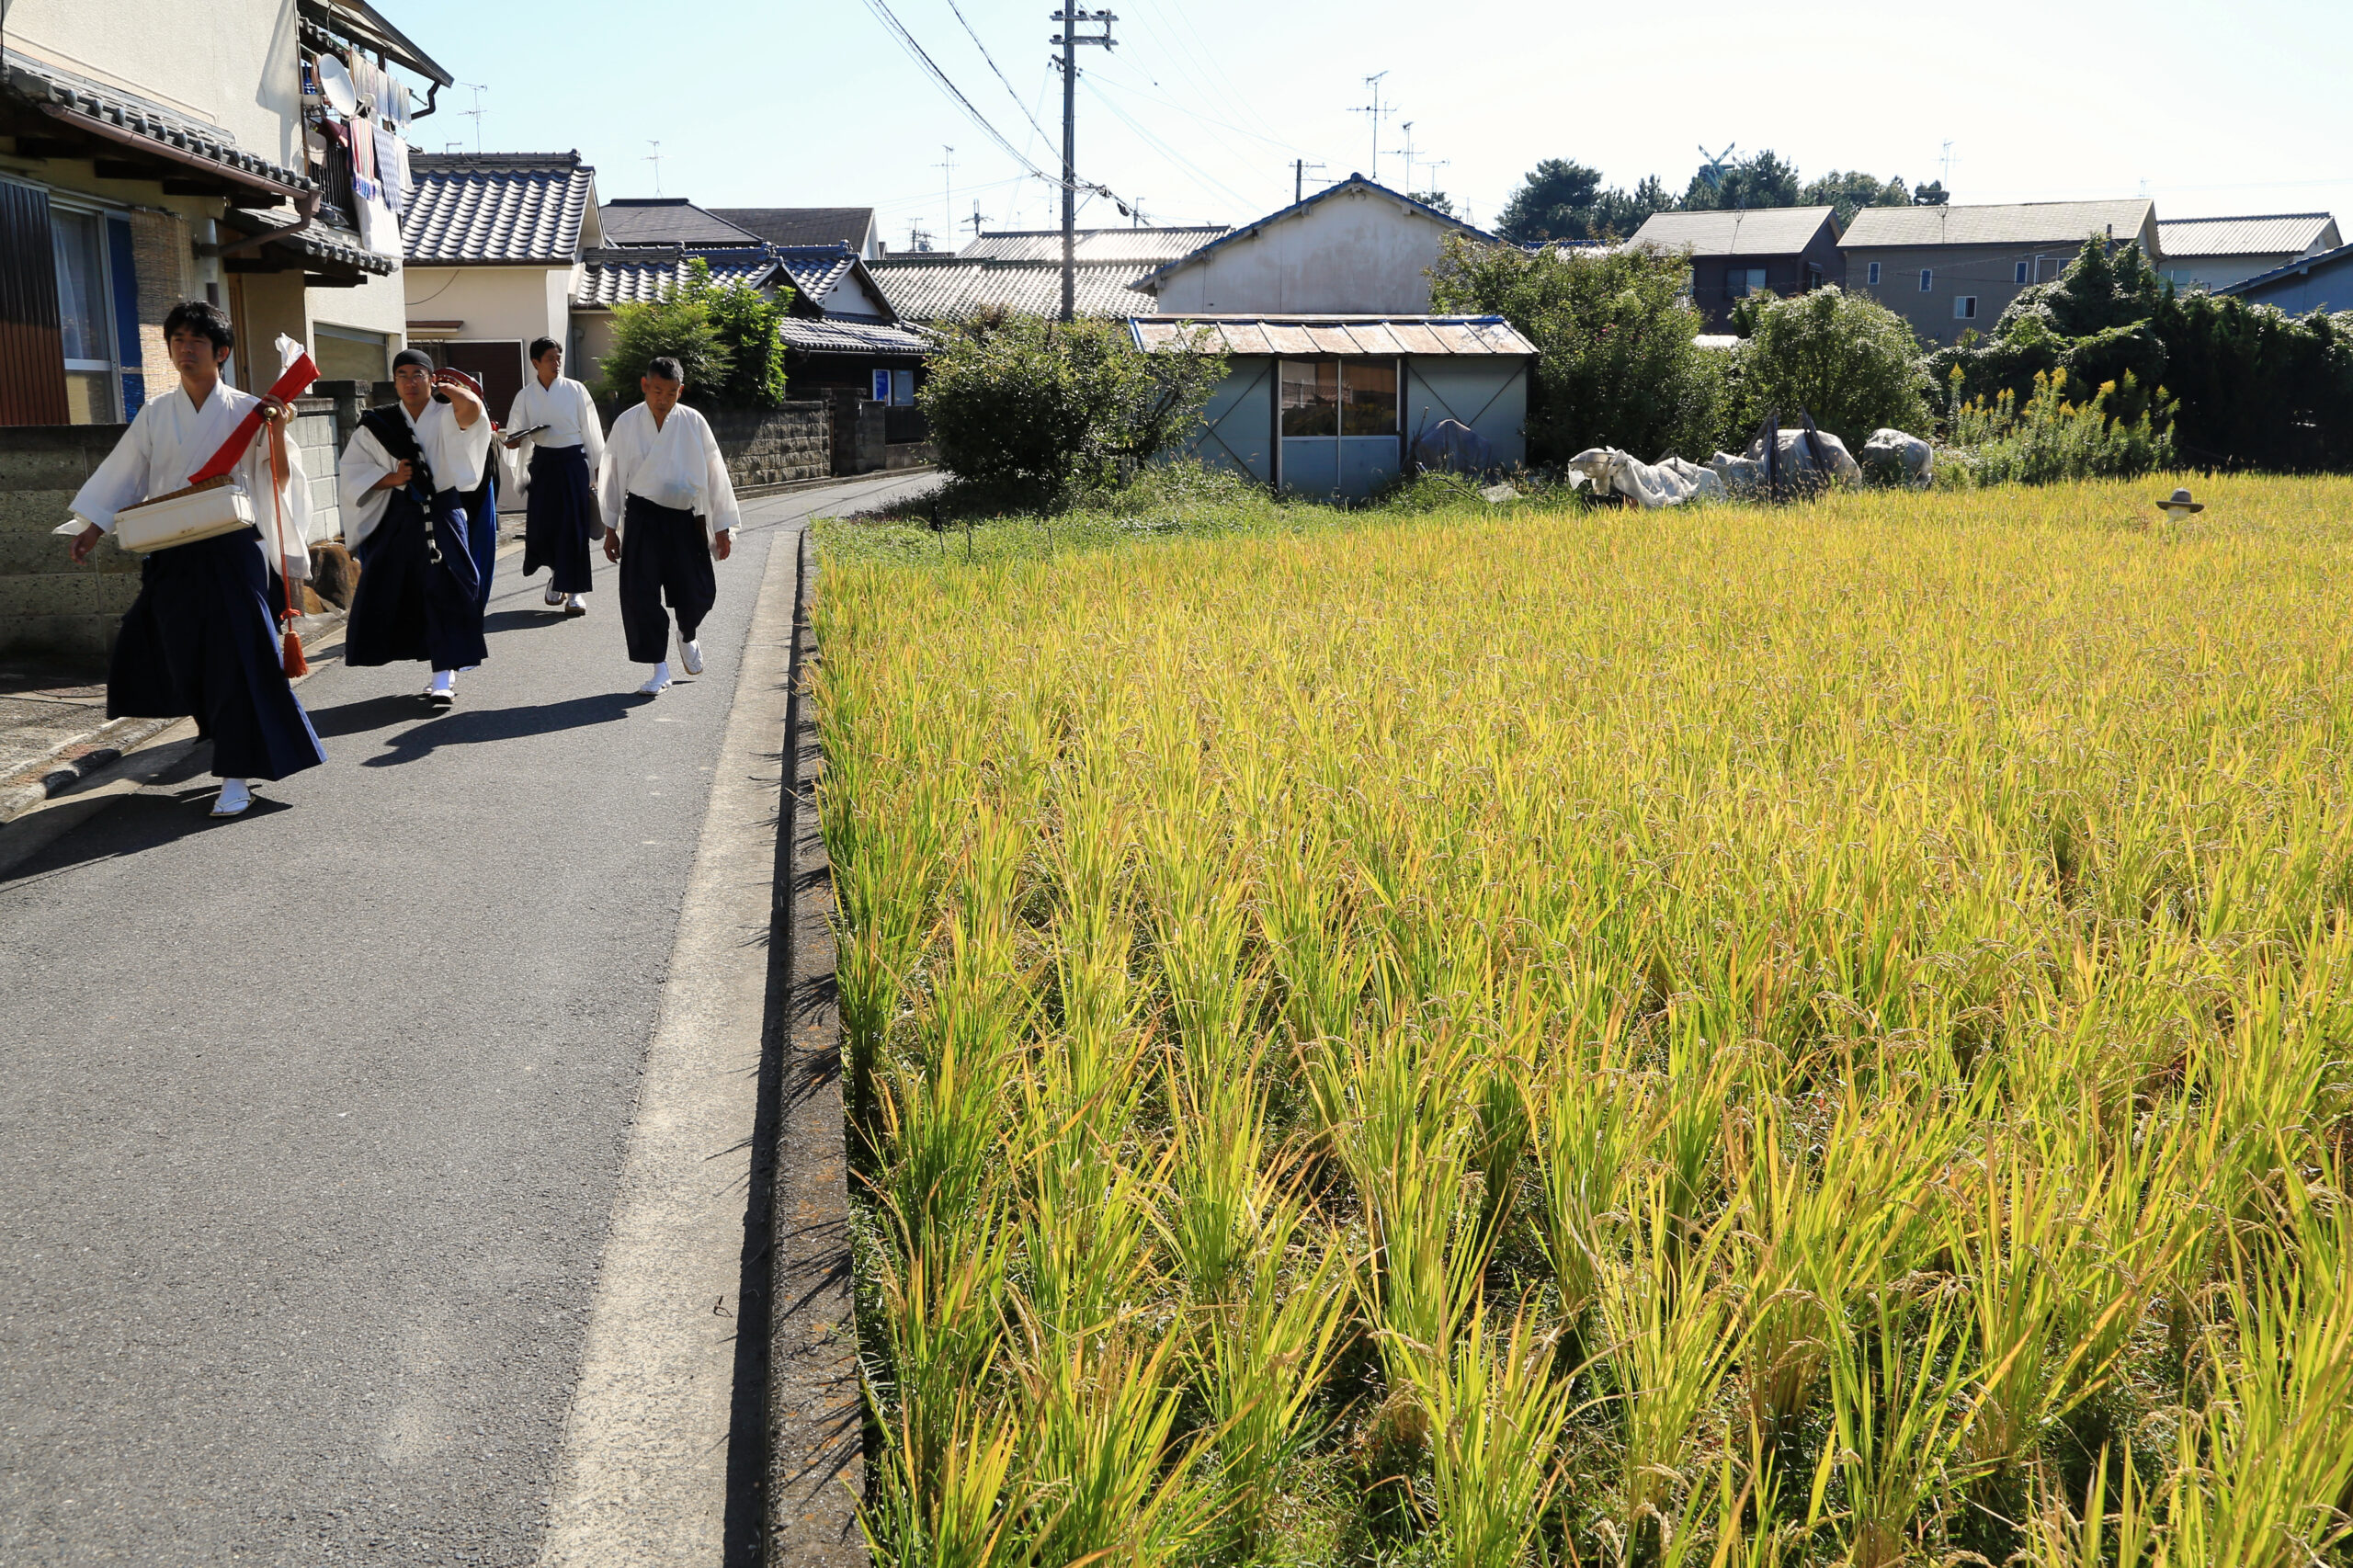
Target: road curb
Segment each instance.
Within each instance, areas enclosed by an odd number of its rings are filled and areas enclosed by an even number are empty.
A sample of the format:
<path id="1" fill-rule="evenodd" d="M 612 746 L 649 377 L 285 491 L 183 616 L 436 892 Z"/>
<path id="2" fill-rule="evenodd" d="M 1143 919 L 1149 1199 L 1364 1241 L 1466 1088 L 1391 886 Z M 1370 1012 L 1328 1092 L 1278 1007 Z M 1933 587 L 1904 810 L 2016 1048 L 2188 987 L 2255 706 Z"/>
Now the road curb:
<path id="1" fill-rule="evenodd" d="M 809 619 L 816 576 L 812 534 L 801 534 L 786 742 L 789 767 L 779 817 L 778 941 L 771 947 L 771 963 L 783 968 L 774 990 L 781 1057 L 771 1203 L 765 1562 L 824 1568 L 864 1568 L 872 1562 L 857 1518 L 864 1481 L 863 1415 L 854 1310 L 841 1024 L 838 1011 L 831 872 L 814 794 L 824 763 L 807 683 L 820 654 Z"/>
<path id="2" fill-rule="evenodd" d="M 834 475 L 738 488 L 734 493 L 738 500 L 754 499 L 901 474 L 915 475 L 937 472 L 938 464 L 917 464 L 897 470 L 874 470 L 865 473 L 847 475 Z"/>

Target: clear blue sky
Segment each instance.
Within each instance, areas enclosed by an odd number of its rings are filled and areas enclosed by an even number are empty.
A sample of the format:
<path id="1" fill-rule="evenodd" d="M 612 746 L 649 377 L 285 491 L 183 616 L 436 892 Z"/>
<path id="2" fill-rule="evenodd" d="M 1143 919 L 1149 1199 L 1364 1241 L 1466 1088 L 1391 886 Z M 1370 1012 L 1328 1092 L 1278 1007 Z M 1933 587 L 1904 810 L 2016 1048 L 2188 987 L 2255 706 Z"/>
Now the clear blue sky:
<path id="1" fill-rule="evenodd" d="M 2353 229 L 2353 92 L 2347 91 L 2347 17 L 2341 0 L 1889 6 L 1837 0 L 1809 8 L 1702 4 L 1586 6 L 1523 0 L 1097 0 L 1118 12 L 1116 51 L 1081 51 L 1079 168 L 1165 222 L 1245 222 L 1290 199 L 1293 158 L 1324 163 L 1326 176 L 1374 169 L 1368 74 L 1384 70 L 1380 177 L 1404 185 L 1404 121 L 1413 121 L 1415 186 L 1443 187 L 1486 222 L 1537 159 L 1573 156 L 1624 185 L 1654 172 L 1679 190 L 1706 146 L 1775 149 L 1808 174 L 1855 167 L 1915 183 L 1942 175 L 1961 202 L 2154 195 L 2164 216 L 2332 210 Z M 874 205 L 895 250 L 918 222 L 935 234 L 979 204 L 991 227 L 1052 227 L 1057 198 L 968 118 L 892 40 L 866 0 L 611 0 L 492 6 L 478 0 L 379 0 L 384 11 L 463 82 L 483 83 L 480 142 L 490 150 L 579 150 L 597 166 L 601 197 L 654 195 L 653 140 L 660 139 L 662 192 L 716 206 Z M 884 0 L 981 113 L 1041 168 L 1057 167 L 1061 93 L 1049 67 L 1051 0 Z M 429 150 L 474 145 L 473 93 L 460 88 L 416 131 Z M 1124 222 L 1098 200 L 1082 222 Z M 959 22 L 958 6 L 1005 80 Z"/>

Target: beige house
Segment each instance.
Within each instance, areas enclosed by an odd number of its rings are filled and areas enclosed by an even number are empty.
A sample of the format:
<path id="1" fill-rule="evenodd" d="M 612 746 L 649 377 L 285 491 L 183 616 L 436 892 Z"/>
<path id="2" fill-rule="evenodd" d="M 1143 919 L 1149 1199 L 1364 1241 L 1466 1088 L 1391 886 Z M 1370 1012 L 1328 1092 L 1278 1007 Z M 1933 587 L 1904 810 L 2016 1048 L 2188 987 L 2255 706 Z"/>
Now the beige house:
<path id="1" fill-rule="evenodd" d="M 2017 294 L 2030 283 L 2056 278 L 2091 236 L 2120 244 L 2137 240 L 2154 263 L 2163 256 L 2153 201 L 2138 199 L 2124 200 L 1963 206 L 1863 208 L 1841 242 L 1848 290 L 1872 296 L 1905 318 L 1925 342 L 1949 345 L 1968 331 L 1987 332 Z"/>
<path id="2" fill-rule="evenodd" d="M 574 153 L 428 155 L 413 160 L 419 188 L 402 226 L 406 253 L 407 332 L 411 340 L 447 365 L 474 376 L 489 393 L 494 413 L 502 419 L 523 383 L 529 343 L 543 336 L 563 345 L 576 369 L 580 358 L 572 330 L 571 304 L 584 252 L 603 244 L 593 168 Z"/>
<path id="3" fill-rule="evenodd" d="M 2338 248 L 2343 242 L 2334 217 L 2326 212 L 2161 220 L 2158 225 L 2163 257 L 2157 270 L 2181 292 L 2198 289 L 2212 290 L 2257 277 L 2302 259 Z"/>
<path id="4" fill-rule="evenodd" d="M 1428 271 L 1437 265 L 1445 238 L 1456 233 L 1488 242 L 1495 237 L 1354 173 L 1322 192 L 1227 233 L 1133 280 L 1132 287 L 1155 296 L 1158 313 L 1290 313 L 1419 314 L 1430 309 Z"/>

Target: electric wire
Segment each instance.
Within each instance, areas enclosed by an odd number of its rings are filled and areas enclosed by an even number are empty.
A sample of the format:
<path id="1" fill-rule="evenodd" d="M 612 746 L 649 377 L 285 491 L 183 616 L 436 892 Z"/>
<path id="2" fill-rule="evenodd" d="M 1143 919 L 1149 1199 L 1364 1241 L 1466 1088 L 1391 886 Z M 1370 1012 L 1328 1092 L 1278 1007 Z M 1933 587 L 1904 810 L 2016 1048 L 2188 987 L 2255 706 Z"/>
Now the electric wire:
<path id="1" fill-rule="evenodd" d="M 949 8 L 981 53 L 983 60 L 1038 135 L 1043 137 L 1047 134 L 1018 96 L 955 0 L 948 0 Z"/>

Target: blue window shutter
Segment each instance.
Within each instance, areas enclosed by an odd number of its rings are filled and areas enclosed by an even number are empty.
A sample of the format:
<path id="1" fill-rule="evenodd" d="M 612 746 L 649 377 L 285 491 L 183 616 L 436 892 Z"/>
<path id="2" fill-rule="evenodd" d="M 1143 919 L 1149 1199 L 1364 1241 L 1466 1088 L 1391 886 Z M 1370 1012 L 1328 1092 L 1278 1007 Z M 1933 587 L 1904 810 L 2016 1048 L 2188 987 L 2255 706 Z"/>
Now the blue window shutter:
<path id="1" fill-rule="evenodd" d="M 118 358 L 125 419 L 135 417 L 144 403 L 144 381 L 137 304 L 138 291 L 131 227 L 127 219 L 111 215 L 107 220 Z"/>

